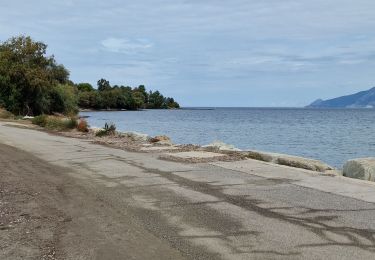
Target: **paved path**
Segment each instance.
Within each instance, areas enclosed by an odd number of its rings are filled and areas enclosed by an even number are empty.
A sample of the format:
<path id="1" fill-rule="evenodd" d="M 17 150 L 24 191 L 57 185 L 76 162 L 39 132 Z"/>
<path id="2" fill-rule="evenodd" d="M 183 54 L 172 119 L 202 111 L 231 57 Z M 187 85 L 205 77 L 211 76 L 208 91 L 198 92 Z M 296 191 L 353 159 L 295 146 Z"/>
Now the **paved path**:
<path id="1" fill-rule="evenodd" d="M 66 177 L 70 182 L 65 191 L 65 199 L 59 203 L 59 210 L 71 219 L 64 227 L 65 232 L 60 232 L 56 241 L 56 250 L 66 259 L 267 259 L 375 259 L 375 186 L 371 183 L 337 177 L 249 160 L 240 162 L 201 164 L 185 164 L 160 160 L 156 153 L 134 153 L 92 144 L 88 141 L 54 136 L 41 132 L 4 126 L 0 124 L 0 142 L 32 154 L 47 164 L 60 169 L 53 175 Z M 48 171 L 43 171 L 40 177 L 48 176 Z M 18 161 L 19 167 L 27 161 Z M 30 172 L 34 164 L 29 164 Z M 18 171 L 14 165 L 13 172 Z"/>

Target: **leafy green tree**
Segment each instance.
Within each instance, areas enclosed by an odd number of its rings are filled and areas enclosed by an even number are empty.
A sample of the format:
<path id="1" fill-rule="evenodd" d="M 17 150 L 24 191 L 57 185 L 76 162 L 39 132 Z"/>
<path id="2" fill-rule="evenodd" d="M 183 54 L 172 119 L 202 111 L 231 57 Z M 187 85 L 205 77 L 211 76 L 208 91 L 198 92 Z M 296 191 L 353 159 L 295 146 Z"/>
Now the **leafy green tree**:
<path id="1" fill-rule="evenodd" d="M 137 89 L 136 87 L 135 91 L 141 92 L 144 97 L 144 104 L 147 104 L 148 102 L 149 97 L 145 87 L 144 85 L 139 85 Z"/>
<path id="2" fill-rule="evenodd" d="M 57 64 L 53 56 L 46 56 L 47 45 L 41 42 L 33 41 L 30 37 L 21 36 L 14 37 L 0 44 L 0 103 L 8 110 L 16 114 L 22 114 L 37 115 L 43 113 L 50 113 L 52 101 L 51 98 L 54 87 L 60 84 L 65 84 L 69 82 L 69 72 L 61 65 Z"/>
<path id="3" fill-rule="evenodd" d="M 99 91 L 108 91 L 112 89 L 110 84 L 109 81 L 106 80 L 102 78 L 103 79 L 101 79 L 97 82 L 98 90 Z"/>
<path id="4" fill-rule="evenodd" d="M 173 98 L 168 97 L 167 99 L 166 97 L 165 103 L 168 109 L 169 107 L 169 109 L 176 108 L 180 108 L 179 104 L 176 102 L 175 101 Z"/>
<path id="5" fill-rule="evenodd" d="M 69 73 L 63 65 L 59 64 L 52 63 L 49 68 L 51 73 L 51 80 L 61 84 L 73 85 L 71 81 L 69 79 Z"/>
<path id="6" fill-rule="evenodd" d="M 94 91 L 94 90 L 93 86 L 89 83 L 78 83 L 80 84 L 76 84 L 78 91 L 83 92 Z"/>
<path id="7" fill-rule="evenodd" d="M 96 93 L 92 91 L 81 91 L 83 92 L 79 92 L 78 97 L 78 103 L 79 107 L 84 108 L 93 108 L 95 105 L 95 103 L 93 95 L 96 95 Z"/>
<path id="8" fill-rule="evenodd" d="M 98 90 L 94 89 L 89 83 L 83 83 L 75 84 L 69 80 L 69 71 L 62 65 L 57 63 L 53 56 L 46 56 L 47 45 L 41 42 L 33 41 L 30 37 L 22 36 L 11 38 L 4 42 L 0 43 L 0 106 L 4 107 L 8 110 L 16 114 L 21 114 L 36 115 L 56 112 L 70 114 L 78 112 L 77 106 L 84 108 L 105 109 L 125 109 L 134 110 L 142 108 L 179 108 L 178 103 L 172 98 L 166 98 L 158 91 L 147 93 L 145 86 L 141 85 L 135 88 L 116 85 L 112 87 L 108 81 L 102 78 L 97 82 Z"/>
<path id="9" fill-rule="evenodd" d="M 149 99 L 148 106 L 146 107 L 153 109 L 167 108 L 166 107 L 165 103 L 165 99 L 164 97 L 159 91 L 155 91 L 155 92 L 150 91 L 148 99 Z"/>
<path id="10" fill-rule="evenodd" d="M 101 91 L 100 94 L 102 104 L 102 108 L 107 109 L 116 108 L 116 101 L 117 101 L 116 97 L 115 92 L 111 91 Z"/>
<path id="11" fill-rule="evenodd" d="M 77 103 L 78 103 L 77 97 L 76 90 L 73 86 L 69 85 L 65 85 L 59 84 L 52 89 L 51 94 L 51 100 L 54 102 L 51 102 L 50 112 L 56 112 L 63 113 L 69 115 L 73 115 L 77 113 L 78 111 Z"/>
<path id="12" fill-rule="evenodd" d="M 133 105 L 132 109 L 138 109 L 143 107 L 145 102 L 145 98 L 143 94 L 142 93 L 137 91 L 133 91 L 132 94 L 133 104 L 131 105 Z"/>

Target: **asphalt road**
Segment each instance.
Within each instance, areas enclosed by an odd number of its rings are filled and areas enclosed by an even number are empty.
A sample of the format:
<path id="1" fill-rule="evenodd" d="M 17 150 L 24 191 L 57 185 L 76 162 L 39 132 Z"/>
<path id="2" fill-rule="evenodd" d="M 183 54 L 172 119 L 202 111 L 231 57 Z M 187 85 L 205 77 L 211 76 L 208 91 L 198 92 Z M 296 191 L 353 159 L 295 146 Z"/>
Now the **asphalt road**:
<path id="1" fill-rule="evenodd" d="M 251 160 L 243 162 L 188 164 L 160 160 L 157 153 L 141 153 L 129 152 L 93 144 L 87 141 L 50 135 L 42 132 L 5 126 L 0 122 L 0 223 L 0 259 L 7 259 L 117 259 L 370 259 L 375 258 L 375 206 L 373 202 L 375 185 L 332 177 L 286 167 L 274 166 Z"/>

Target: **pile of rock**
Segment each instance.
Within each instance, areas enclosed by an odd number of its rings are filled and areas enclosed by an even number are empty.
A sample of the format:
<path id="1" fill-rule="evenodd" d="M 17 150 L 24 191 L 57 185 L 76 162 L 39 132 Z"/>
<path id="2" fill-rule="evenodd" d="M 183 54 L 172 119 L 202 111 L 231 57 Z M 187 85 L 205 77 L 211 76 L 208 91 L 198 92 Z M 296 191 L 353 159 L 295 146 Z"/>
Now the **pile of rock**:
<path id="1" fill-rule="evenodd" d="M 167 145 L 169 146 L 173 144 L 171 140 L 168 136 L 163 135 L 159 135 L 159 136 L 152 137 L 147 140 L 151 143 L 152 143 L 160 145 Z"/>
<path id="2" fill-rule="evenodd" d="M 201 146 L 204 148 L 209 148 L 214 150 L 223 151 L 241 151 L 241 150 L 232 145 L 224 143 L 224 142 L 219 141 L 215 141 L 212 143 L 207 145 Z"/>
<path id="3" fill-rule="evenodd" d="M 325 163 L 317 160 L 300 157 L 282 154 L 274 153 L 269 153 L 257 151 L 247 151 L 245 155 L 249 158 L 277 164 L 282 165 L 309 170 L 320 172 L 326 172 L 334 170 L 334 168 Z"/>
<path id="4" fill-rule="evenodd" d="M 375 181 L 375 158 L 361 158 L 357 159 L 353 159 L 346 162 L 343 168 L 343 176 L 370 181 Z"/>

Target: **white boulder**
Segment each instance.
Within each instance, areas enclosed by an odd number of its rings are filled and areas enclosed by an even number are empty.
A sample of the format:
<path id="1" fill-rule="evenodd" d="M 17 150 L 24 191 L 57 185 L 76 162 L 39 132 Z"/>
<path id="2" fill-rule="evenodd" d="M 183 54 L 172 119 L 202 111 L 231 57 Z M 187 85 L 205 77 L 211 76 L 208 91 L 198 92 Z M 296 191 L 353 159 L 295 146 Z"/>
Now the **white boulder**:
<path id="1" fill-rule="evenodd" d="M 241 150 L 232 145 L 224 143 L 224 142 L 219 141 L 215 141 L 212 143 L 201 147 L 206 148 L 212 148 L 217 149 L 221 151 L 241 151 Z"/>
<path id="2" fill-rule="evenodd" d="M 284 154 L 272 153 L 257 151 L 247 151 L 246 156 L 252 159 L 254 159 L 277 164 L 282 165 L 309 170 L 313 171 L 322 172 L 327 172 L 334 169 L 334 168 L 323 162 L 317 160 Z"/>
<path id="3" fill-rule="evenodd" d="M 375 181 L 375 158 L 371 157 L 373 158 L 363 158 L 353 159 L 346 162 L 343 168 L 343 176 L 370 181 Z"/>
<path id="4" fill-rule="evenodd" d="M 150 138 L 149 135 L 141 133 L 135 132 L 123 132 L 125 133 L 121 133 L 121 135 L 129 138 L 133 140 L 134 141 L 143 141 L 145 142 Z"/>

